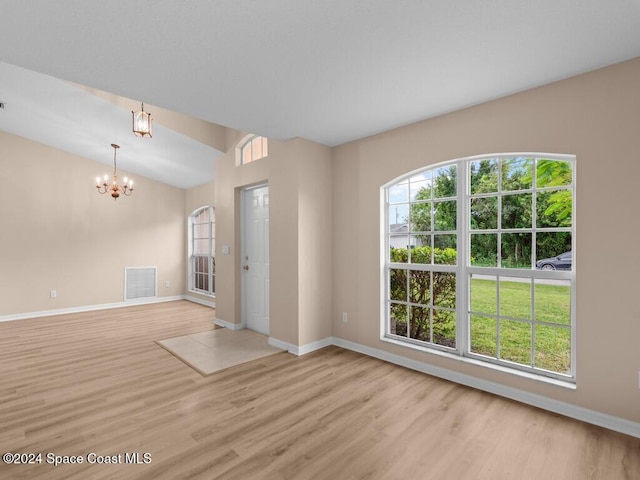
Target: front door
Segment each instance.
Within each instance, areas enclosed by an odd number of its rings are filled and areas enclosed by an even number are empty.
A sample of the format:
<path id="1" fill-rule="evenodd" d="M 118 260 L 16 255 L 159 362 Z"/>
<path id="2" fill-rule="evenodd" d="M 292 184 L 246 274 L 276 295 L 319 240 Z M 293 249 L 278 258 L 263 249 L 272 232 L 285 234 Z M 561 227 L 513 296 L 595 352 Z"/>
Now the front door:
<path id="1" fill-rule="evenodd" d="M 243 307 L 242 316 L 247 328 L 268 335 L 269 331 L 269 194 L 268 185 L 247 189 L 242 192 L 242 229 L 241 233 L 242 243 L 242 269 Z"/>

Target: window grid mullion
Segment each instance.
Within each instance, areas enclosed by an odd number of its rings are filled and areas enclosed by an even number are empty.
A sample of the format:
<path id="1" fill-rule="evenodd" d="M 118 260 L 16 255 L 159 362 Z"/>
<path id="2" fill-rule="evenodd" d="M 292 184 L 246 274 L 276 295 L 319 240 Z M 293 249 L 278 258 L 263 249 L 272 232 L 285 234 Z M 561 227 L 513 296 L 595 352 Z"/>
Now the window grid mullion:
<path id="1" fill-rule="evenodd" d="M 538 189 L 536 188 L 537 180 L 536 172 L 537 158 L 533 160 L 532 175 L 532 249 L 533 261 L 532 265 L 535 265 L 537 260 L 537 230 L 538 221 L 537 204 L 537 195 Z"/>
<path id="2" fill-rule="evenodd" d="M 464 355 L 470 351 L 470 317 L 468 313 L 470 306 L 470 285 L 467 270 L 469 263 L 470 252 L 469 217 L 470 203 L 469 162 L 458 162 L 457 194 L 458 204 L 456 219 L 457 223 L 456 232 L 458 236 L 457 241 L 458 248 L 456 278 L 456 344 L 458 355 Z"/>
<path id="3" fill-rule="evenodd" d="M 535 317 L 535 280 L 531 278 L 530 287 L 531 303 L 530 307 L 531 325 L 531 343 L 530 347 L 531 353 L 530 364 L 532 368 L 535 367 L 535 324 L 536 326 Z"/>
<path id="4" fill-rule="evenodd" d="M 410 288 L 410 282 L 411 270 L 407 269 L 405 277 L 406 291 L 406 301 L 407 303 L 405 307 L 406 309 L 406 331 L 405 336 L 410 339 L 411 325 L 411 310 L 410 301 L 411 297 Z"/>
<path id="5" fill-rule="evenodd" d="M 209 231 L 209 238 L 210 242 L 208 254 L 209 256 L 209 285 L 208 292 L 211 296 L 215 294 L 215 282 L 214 284 L 215 274 L 214 266 L 215 258 L 215 236 L 214 232 L 215 226 L 215 214 L 214 209 L 210 206 L 209 216 L 210 214 Z"/>
<path id="6" fill-rule="evenodd" d="M 500 276 L 497 276 L 496 279 L 496 358 L 500 360 L 500 351 L 501 343 L 500 339 L 501 337 L 500 333 L 501 329 L 500 328 L 501 324 L 500 307 L 500 295 L 501 291 L 500 286 Z"/>
<path id="7" fill-rule="evenodd" d="M 429 330 L 430 330 L 429 334 L 430 342 L 434 344 L 433 331 L 433 323 L 434 307 L 433 294 L 434 290 L 433 289 L 434 275 L 433 271 L 429 271 L 429 276 L 430 279 L 429 284 L 430 291 L 429 298 L 429 306 L 428 304 L 429 312 Z M 432 250 L 433 252 L 433 247 Z"/>

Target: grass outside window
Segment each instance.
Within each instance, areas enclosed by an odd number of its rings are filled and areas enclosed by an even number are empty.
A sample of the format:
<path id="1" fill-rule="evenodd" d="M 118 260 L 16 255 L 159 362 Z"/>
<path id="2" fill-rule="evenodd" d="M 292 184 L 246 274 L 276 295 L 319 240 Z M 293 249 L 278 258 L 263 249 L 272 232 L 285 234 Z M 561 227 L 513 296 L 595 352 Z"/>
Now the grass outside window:
<path id="1" fill-rule="evenodd" d="M 533 313 L 531 310 L 531 281 L 511 281 L 473 278 L 471 282 L 471 299 L 470 332 L 471 352 L 486 356 L 533 366 L 559 373 L 570 372 L 571 350 L 570 317 L 571 299 L 570 287 L 562 284 L 550 284 L 534 283 L 534 291 Z M 532 345 L 534 354 L 533 360 L 531 356 Z"/>

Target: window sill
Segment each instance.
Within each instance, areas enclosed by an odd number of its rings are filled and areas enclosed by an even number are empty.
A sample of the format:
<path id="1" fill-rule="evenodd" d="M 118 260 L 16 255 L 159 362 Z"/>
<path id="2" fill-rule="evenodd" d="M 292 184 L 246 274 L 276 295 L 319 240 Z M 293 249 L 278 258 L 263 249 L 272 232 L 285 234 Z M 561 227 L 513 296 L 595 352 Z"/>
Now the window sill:
<path id="1" fill-rule="evenodd" d="M 215 293 L 212 294 L 199 291 L 195 290 L 189 290 L 189 294 L 190 293 L 203 296 L 204 297 L 212 298 L 216 298 L 216 297 Z"/>
<path id="2" fill-rule="evenodd" d="M 461 362 L 467 364 L 481 367 L 527 379 L 552 385 L 571 390 L 577 390 L 575 380 L 569 378 L 565 380 L 546 376 L 542 374 L 537 374 L 497 364 L 468 357 L 462 356 L 456 353 L 452 353 L 397 340 L 393 338 L 382 336 L 381 341 L 406 348 L 433 355 Z"/>

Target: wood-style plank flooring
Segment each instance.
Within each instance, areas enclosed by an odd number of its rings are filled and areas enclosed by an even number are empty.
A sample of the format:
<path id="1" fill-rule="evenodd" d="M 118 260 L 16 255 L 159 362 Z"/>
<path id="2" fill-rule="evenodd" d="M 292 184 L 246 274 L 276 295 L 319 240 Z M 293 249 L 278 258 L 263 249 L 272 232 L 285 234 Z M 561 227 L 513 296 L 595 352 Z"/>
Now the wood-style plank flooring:
<path id="1" fill-rule="evenodd" d="M 155 340 L 212 329 L 213 310 L 185 301 L 0 323 L 0 452 L 43 453 L 41 465 L 0 465 L 0 479 L 288 479 L 487 479 L 577 479 L 640 479 L 640 440 L 573 420 L 409 370 L 333 346 L 299 358 L 283 352 L 203 377 L 154 343 Z M 125 453 L 150 454 L 150 464 L 87 464 L 87 454 L 125 458 Z M 81 455 L 85 463 L 56 466 L 47 463 L 46 453 L 62 456 Z"/>

